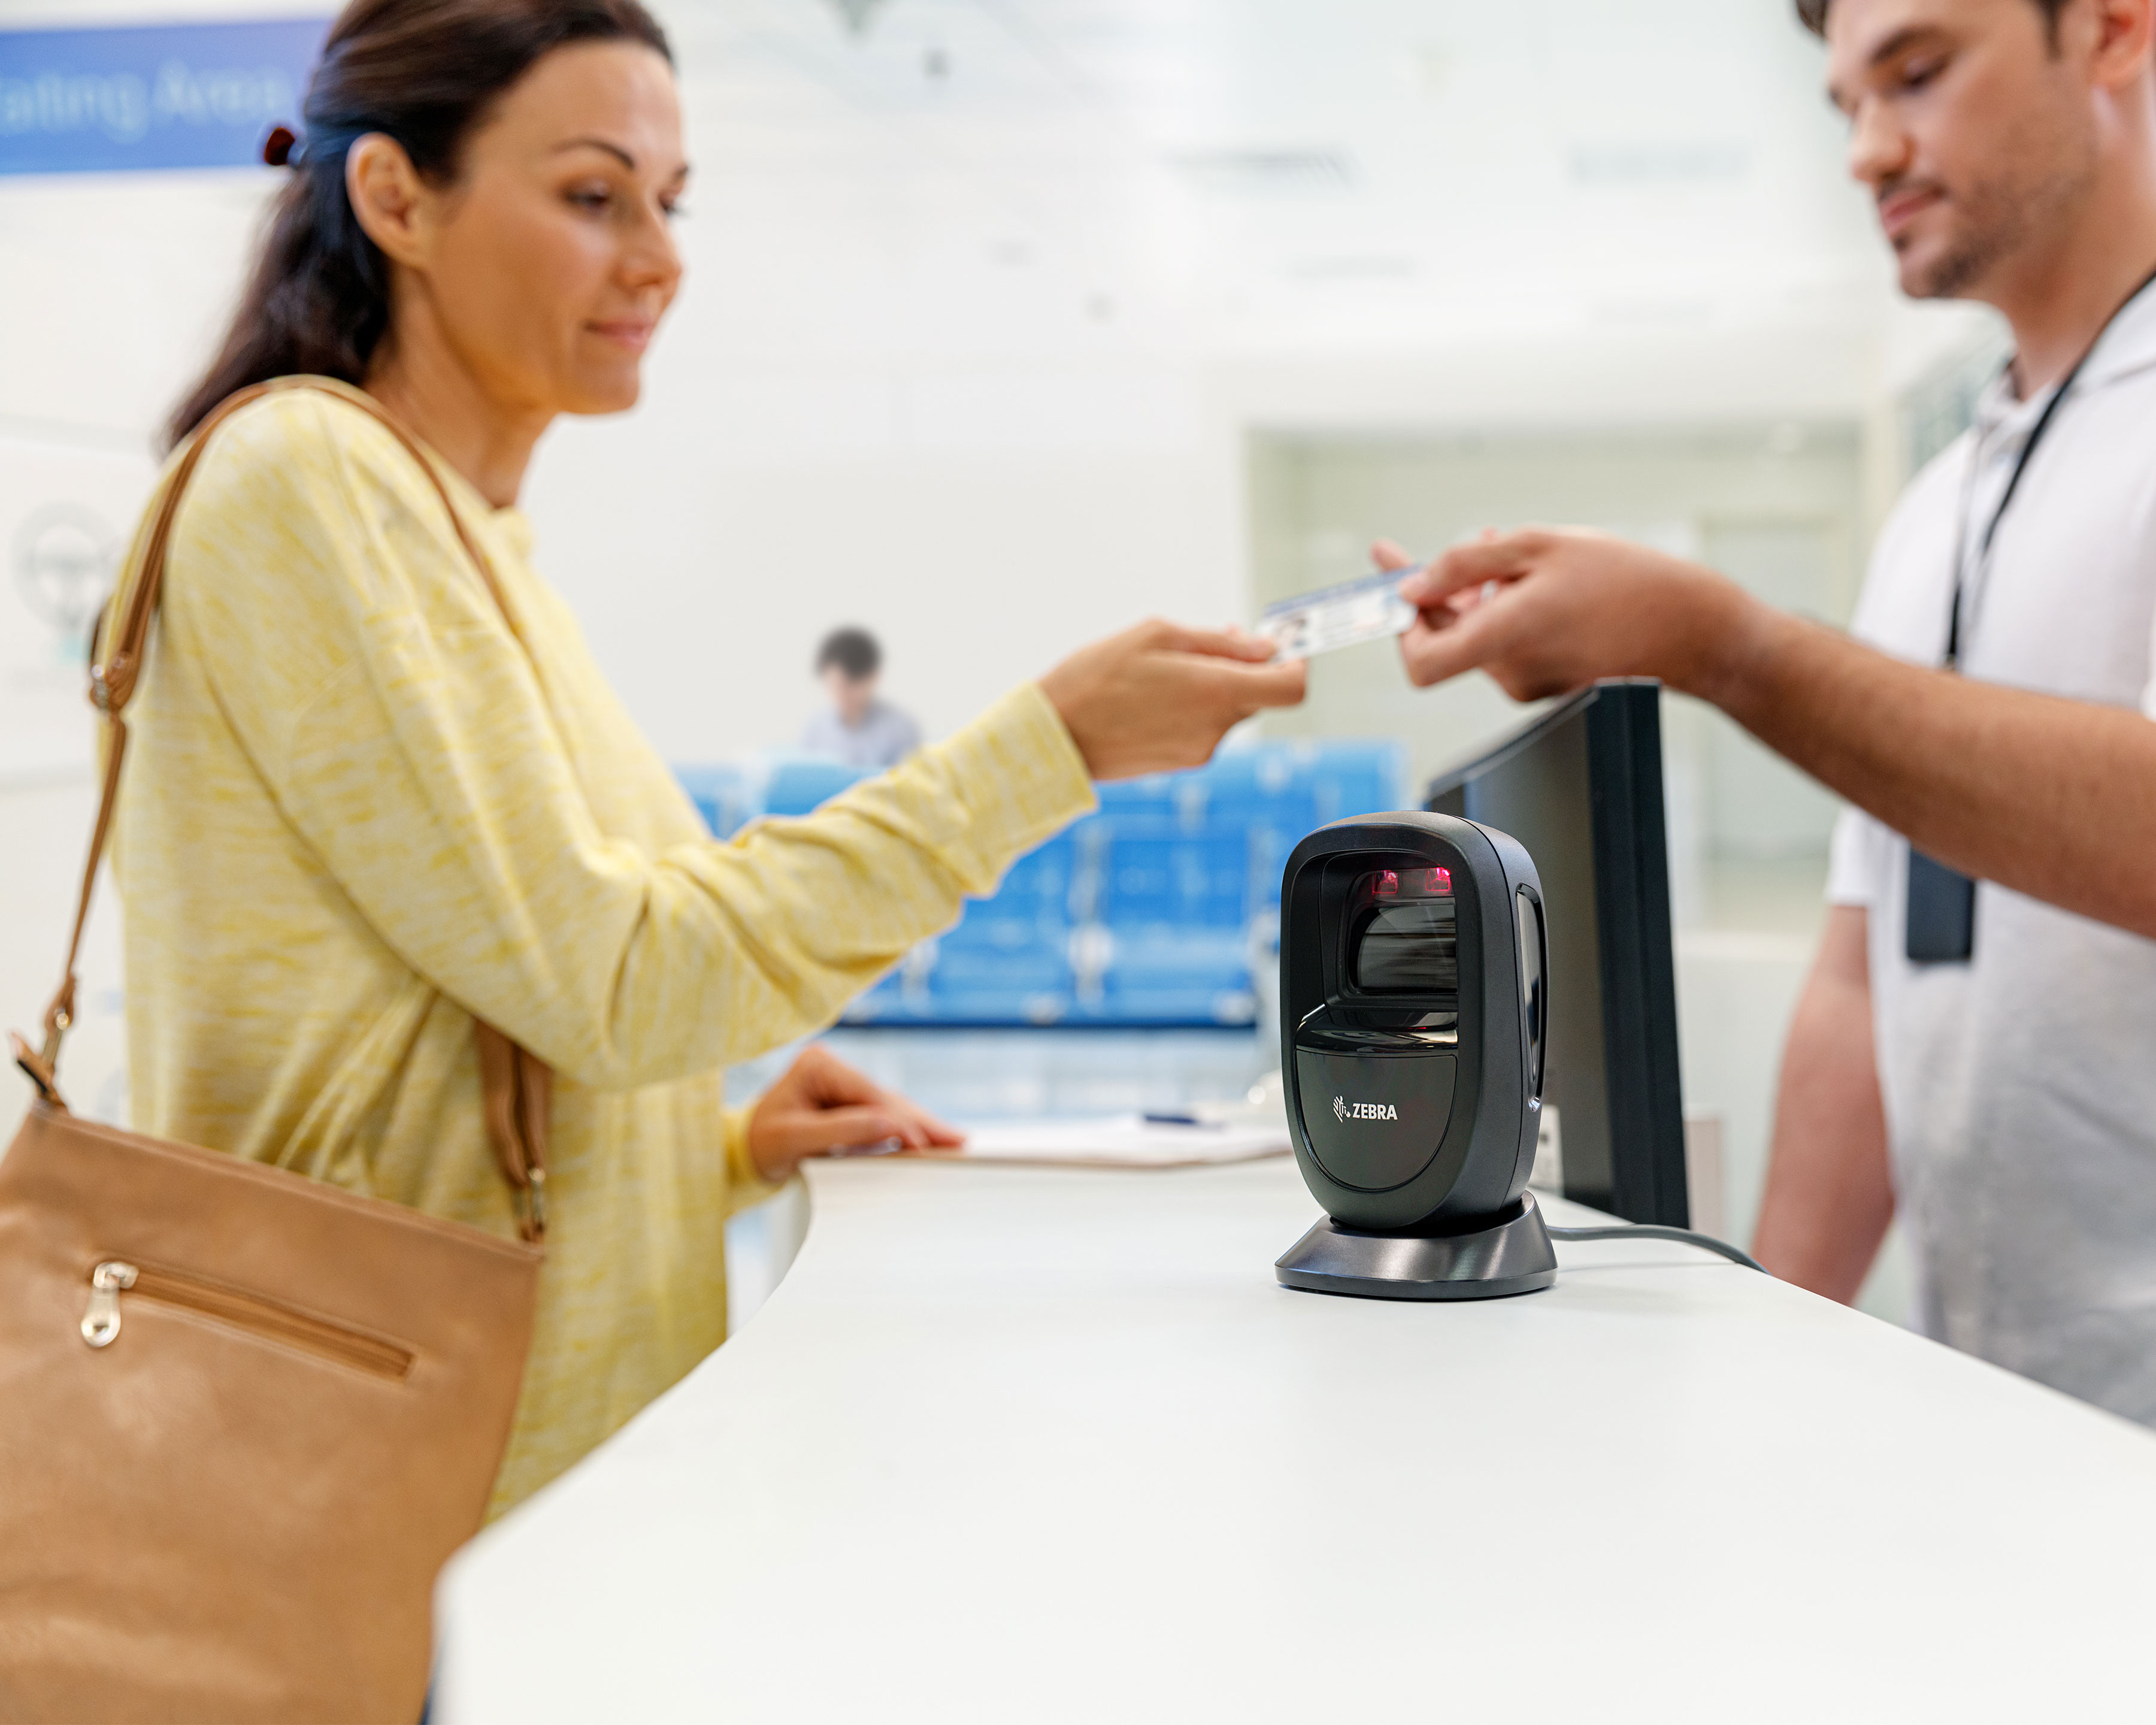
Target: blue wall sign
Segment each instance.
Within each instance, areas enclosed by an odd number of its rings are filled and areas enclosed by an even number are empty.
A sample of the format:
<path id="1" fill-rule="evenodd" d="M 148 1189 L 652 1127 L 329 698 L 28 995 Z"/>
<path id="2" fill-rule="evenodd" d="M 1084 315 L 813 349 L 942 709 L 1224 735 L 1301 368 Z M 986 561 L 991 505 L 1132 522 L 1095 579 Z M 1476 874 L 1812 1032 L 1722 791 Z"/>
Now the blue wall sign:
<path id="1" fill-rule="evenodd" d="M 300 103 L 331 20 L 316 17 L 156 27 L 0 31 L 0 175 L 259 166 L 263 138 L 279 122 L 298 128 Z"/>

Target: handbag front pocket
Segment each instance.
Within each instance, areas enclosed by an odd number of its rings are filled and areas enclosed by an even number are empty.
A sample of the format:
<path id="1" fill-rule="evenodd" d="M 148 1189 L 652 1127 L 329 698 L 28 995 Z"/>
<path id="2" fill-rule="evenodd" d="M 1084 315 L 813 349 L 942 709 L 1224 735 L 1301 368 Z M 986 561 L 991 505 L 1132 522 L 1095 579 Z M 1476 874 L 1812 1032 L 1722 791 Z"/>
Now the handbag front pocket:
<path id="1" fill-rule="evenodd" d="M 180 1271 L 115 1259 L 100 1261 L 90 1272 L 89 1303 L 80 1326 L 84 1340 L 93 1349 L 108 1347 L 120 1336 L 123 1323 L 122 1301 L 146 1301 L 387 1379 L 402 1381 L 408 1377 L 416 1357 L 413 1350 L 389 1340 L 249 1291 Z"/>

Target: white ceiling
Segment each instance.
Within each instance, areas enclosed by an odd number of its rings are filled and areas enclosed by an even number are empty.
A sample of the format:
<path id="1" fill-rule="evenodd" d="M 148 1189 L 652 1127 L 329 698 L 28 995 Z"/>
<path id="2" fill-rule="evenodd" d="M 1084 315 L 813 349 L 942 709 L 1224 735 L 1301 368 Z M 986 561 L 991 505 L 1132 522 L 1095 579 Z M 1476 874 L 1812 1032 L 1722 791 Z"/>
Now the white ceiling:
<path id="1" fill-rule="evenodd" d="M 694 233 L 704 270 L 784 314 L 758 338 L 783 347 L 903 337 L 932 348 L 1081 339 L 1089 326 L 1216 349 L 1276 352 L 1678 328 L 1771 329 L 1877 319 L 1889 286 L 1863 199 L 1842 180 L 1840 126 L 1820 95 L 1820 52 L 1780 0 L 1546 0 L 1531 5 L 1414 0 L 883 0 L 860 33 L 848 29 L 838 0 L 675 0 L 664 9 L 681 53 L 701 178 Z"/>
<path id="2" fill-rule="evenodd" d="M 696 395 L 722 375 L 760 439 L 791 412 L 819 439 L 861 419 L 842 405 L 880 377 L 1059 368 L 1081 382 L 1137 367 L 1149 380 L 1107 408 L 1122 441 L 1163 369 L 1238 380 L 1218 392 L 1229 413 L 1255 424 L 1851 416 L 1968 324 L 1899 308 L 1864 198 L 1843 180 L 1841 126 L 1819 94 L 1821 51 L 1777 0 L 660 0 L 679 52 L 698 177 L 683 233 L 690 286 L 664 342 L 677 389 Z M 222 321 L 272 174 L 254 172 L 0 182 L 0 414 L 146 427 Z M 0 26 L 321 12 L 295 0 L 0 0 Z M 118 340 L 126 363 L 84 368 L 79 357 Z M 843 7 L 873 7 L 857 33 Z M 983 437 L 1005 419 L 975 412 Z"/>

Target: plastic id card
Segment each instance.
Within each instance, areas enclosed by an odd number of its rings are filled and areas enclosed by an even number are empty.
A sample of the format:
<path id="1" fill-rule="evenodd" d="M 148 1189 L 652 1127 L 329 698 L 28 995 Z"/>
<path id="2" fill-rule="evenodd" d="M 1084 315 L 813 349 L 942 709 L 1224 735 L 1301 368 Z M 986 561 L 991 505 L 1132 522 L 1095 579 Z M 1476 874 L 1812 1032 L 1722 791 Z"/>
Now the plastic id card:
<path id="1" fill-rule="evenodd" d="M 1418 611 L 1399 593 L 1399 584 L 1413 569 L 1381 572 L 1307 593 L 1267 607 L 1256 624 L 1255 634 L 1276 643 L 1280 660 L 1294 660 L 1404 633 L 1414 622 Z"/>

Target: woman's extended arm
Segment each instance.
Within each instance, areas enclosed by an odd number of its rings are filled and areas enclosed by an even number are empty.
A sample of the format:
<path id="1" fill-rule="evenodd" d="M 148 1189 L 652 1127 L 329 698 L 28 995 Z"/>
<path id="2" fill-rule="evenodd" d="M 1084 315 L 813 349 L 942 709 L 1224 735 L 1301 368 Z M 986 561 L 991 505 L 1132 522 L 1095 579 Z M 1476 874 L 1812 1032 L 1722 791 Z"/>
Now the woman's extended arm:
<path id="1" fill-rule="evenodd" d="M 990 891 L 1011 860 L 1092 806 L 1087 764 L 1073 733 L 1121 751 L 1117 766 L 1168 764 L 1163 751 L 1200 758 L 1228 722 L 1291 693 L 1283 669 L 1228 663 L 1144 630 L 1066 681 L 1070 725 L 1038 684 L 1021 686 L 957 735 L 803 819 L 761 823 L 732 842 L 685 842 L 655 854 L 602 831 L 527 653 L 493 607 L 425 482 L 371 422 L 319 399 L 269 403 L 232 421 L 204 465 L 181 523 L 165 617 L 175 644 L 204 659 L 222 705 L 289 819 L 374 932 L 418 973 L 580 1083 L 623 1088 L 711 1069 L 822 1025 L 920 939 L 950 924 L 967 895 Z M 1204 710 L 1179 726 L 1162 717 L 1178 698 Z M 1118 724 L 1137 690 L 1153 710 Z"/>

